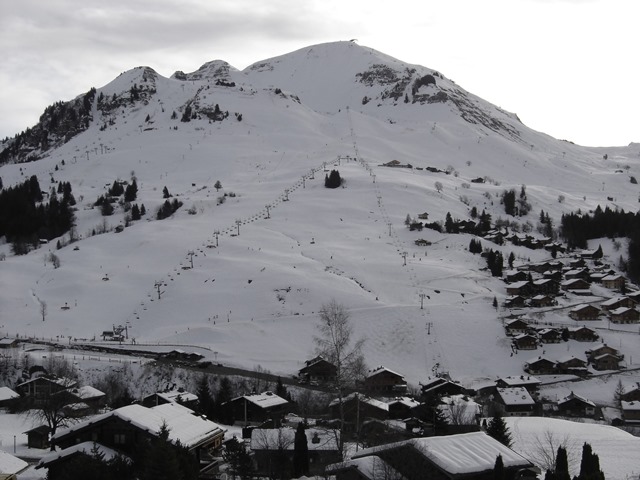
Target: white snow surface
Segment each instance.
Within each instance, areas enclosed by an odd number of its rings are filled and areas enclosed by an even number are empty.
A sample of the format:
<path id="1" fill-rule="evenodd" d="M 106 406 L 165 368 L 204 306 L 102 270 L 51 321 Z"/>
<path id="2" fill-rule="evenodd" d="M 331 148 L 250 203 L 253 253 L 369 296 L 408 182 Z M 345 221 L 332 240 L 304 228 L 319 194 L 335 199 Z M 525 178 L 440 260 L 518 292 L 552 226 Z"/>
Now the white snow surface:
<path id="1" fill-rule="evenodd" d="M 28 463 L 10 454 L 0 450 L 0 475 L 10 475 L 15 474 L 25 469 L 28 465 Z"/>

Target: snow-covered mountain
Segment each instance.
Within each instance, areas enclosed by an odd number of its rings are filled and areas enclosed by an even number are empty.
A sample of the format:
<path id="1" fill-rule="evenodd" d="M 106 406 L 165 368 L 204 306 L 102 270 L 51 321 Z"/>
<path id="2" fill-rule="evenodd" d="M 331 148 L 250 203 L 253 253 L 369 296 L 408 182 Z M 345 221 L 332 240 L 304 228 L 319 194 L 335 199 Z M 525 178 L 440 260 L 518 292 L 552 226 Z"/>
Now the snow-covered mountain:
<path id="1" fill-rule="evenodd" d="M 414 386 L 431 374 L 435 366 L 469 383 L 522 372 L 523 355 L 511 355 L 510 341 L 505 337 L 501 317 L 510 312 L 494 310 L 492 300 L 506 298 L 505 284 L 487 273 L 485 260 L 467 250 L 472 235 L 446 235 L 432 230 L 408 231 L 404 218 L 428 212 L 429 222 L 444 221 L 447 211 L 455 218 L 468 219 L 472 207 L 507 220 L 500 198 L 503 191 L 525 187 L 532 209 L 528 216 L 508 219 L 535 233 L 541 209 L 558 225 L 562 212 L 594 209 L 598 205 L 635 210 L 640 192 L 630 178 L 638 175 L 640 146 L 589 149 L 531 130 L 511 114 L 471 94 L 439 72 L 403 62 L 349 41 L 317 45 L 255 63 L 241 72 L 220 59 L 204 64 L 198 71 L 165 78 L 146 66 L 127 71 L 106 85 L 44 113 L 42 123 L 3 145 L 0 174 L 5 188 L 37 175 L 43 190 L 70 181 L 77 203 L 75 231 L 80 241 L 67 245 L 68 234 L 23 256 L 12 256 L 9 243 L 0 246 L 7 259 L 0 263 L 0 331 L 4 334 L 65 339 L 97 339 L 114 325 L 125 324 L 137 343 L 199 345 L 220 362 L 252 368 L 257 365 L 277 373 L 294 374 L 313 353 L 313 336 L 320 306 L 333 298 L 348 308 L 358 335 L 367 337 L 365 354 L 370 367 L 382 364 L 404 374 Z M 146 206 L 146 216 L 115 233 L 127 216 L 122 206 L 105 218 L 94 204 L 116 180 L 130 182 L 133 176 L 138 184 L 137 204 Z M 482 240 L 485 247 L 516 254 L 516 264 L 550 258 L 548 252 L 509 245 L 501 247 Z M 184 205 L 168 219 L 155 220 L 165 188 Z M 628 355 L 638 350 L 637 337 L 605 331 L 602 338 L 621 347 Z M 345 180 L 344 189 L 324 189 L 325 173 L 336 168 Z M 547 322 L 570 323 L 565 309 L 538 314 Z M 602 242 L 614 265 L 624 252 Z M 567 354 L 567 343 L 548 347 L 547 353 Z M 45 259 L 49 250 L 60 258 L 59 269 Z M 381 165 L 394 160 L 415 168 L 392 168 Z M 420 238 L 430 243 L 427 247 L 414 244 Z M 43 322 L 41 304 L 48 306 Z"/>

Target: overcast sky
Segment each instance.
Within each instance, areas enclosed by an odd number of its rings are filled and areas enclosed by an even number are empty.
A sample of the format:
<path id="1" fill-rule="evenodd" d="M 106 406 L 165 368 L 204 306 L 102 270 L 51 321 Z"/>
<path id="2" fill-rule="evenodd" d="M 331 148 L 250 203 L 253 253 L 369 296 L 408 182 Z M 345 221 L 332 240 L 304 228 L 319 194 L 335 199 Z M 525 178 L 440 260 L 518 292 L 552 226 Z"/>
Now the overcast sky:
<path id="1" fill-rule="evenodd" d="M 166 77 L 178 70 L 193 71 L 207 61 L 221 58 L 240 70 L 255 62 L 318 43 L 352 39 L 401 60 L 438 70 L 467 90 L 519 116 L 524 123 L 537 130 L 584 145 L 609 146 L 640 142 L 640 61 L 638 56 L 640 12 L 639 0 L 443 0 L 389 1 L 367 0 L 40 0 L 1 1 L 0 8 L 0 107 L 0 138 L 11 136 L 34 124 L 46 106 L 58 100 L 69 100 L 93 86 L 100 88 L 124 71 L 140 65 L 150 66 Z"/>

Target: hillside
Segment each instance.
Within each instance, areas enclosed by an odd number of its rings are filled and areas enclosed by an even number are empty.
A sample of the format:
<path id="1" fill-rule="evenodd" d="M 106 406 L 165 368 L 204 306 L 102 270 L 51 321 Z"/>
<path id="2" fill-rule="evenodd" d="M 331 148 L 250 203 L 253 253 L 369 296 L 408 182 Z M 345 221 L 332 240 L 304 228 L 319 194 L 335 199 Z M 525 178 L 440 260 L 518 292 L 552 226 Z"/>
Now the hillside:
<path id="1" fill-rule="evenodd" d="M 136 343 L 198 345 L 209 349 L 219 362 L 251 368 L 259 365 L 278 374 L 294 374 L 313 353 L 313 336 L 319 307 L 332 298 L 348 307 L 358 335 L 366 336 L 365 358 L 371 367 L 381 364 L 403 373 L 414 386 L 430 374 L 436 364 L 459 380 L 477 384 L 500 375 L 521 374 L 524 357 L 513 355 L 500 318 L 491 301 L 506 298 L 504 283 L 487 273 L 485 260 L 466 251 L 472 235 L 447 235 L 428 230 L 409 232 L 404 218 L 428 211 L 430 221 L 444 222 L 447 211 L 455 218 L 468 219 L 471 206 L 506 220 L 500 196 L 505 189 L 525 187 L 532 212 L 514 220 L 535 230 L 542 209 L 558 224 L 563 212 L 594 209 L 598 205 L 635 210 L 640 192 L 629 176 L 638 175 L 639 146 L 587 149 L 531 130 L 512 115 L 462 89 L 438 71 L 402 62 L 348 41 L 314 46 L 255 63 L 242 72 L 218 59 L 196 71 L 164 78 L 147 66 L 129 70 L 95 92 L 85 129 L 68 136 L 52 132 L 50 115 L 30 131 L 47 132 L 47 143 L 25 134 L 19 146 L 9 141 L 0 174 L 5 188 L 37 174 L 44 191 L 60 182 L 70 182 L 77 202 L 76 231 L 81 240 L 56 251 L 56 239 L 24 256 L 12 256 L 9 243 L 0 246 L 7 259 L 0 263 L 2 334 L 68 339 L 97 339 L 114 325 L 125 324 Z M 139 204 L 145 204 L 147 214 L 117 234 L 113 229 L 124 224 L 125 213 L 120 205 L 112 216 L 103 217 L 94 203 L 116 180 L 129 182 L 136 176 Z M 516 257 L 516 264 L 551 258 L 546 251 L 482 243 Z M 164 187 L 184 205 L 169 219 L 155 220 Z M 604 331 L 603 339 L 623 346 L 627 356 L 640 358 L 637 337 Z M 345 180 L 344 188 L 324 189 L 324 176 L 335 168 Z M 60 269 L 43 259 L 50 250 L 60 258 Z M 380 166 L 393 160 L 414 166 L 410 169 Z M 546 318 L 559 323 L 569 321 L 561 311 Z M 612 265 L 624 253 L 607 248 Z M 432 243 L 427 248 L 414 245 L 420 237 Z M 48 306 L 45 322 L 41 319 L 41 301 Z"/>

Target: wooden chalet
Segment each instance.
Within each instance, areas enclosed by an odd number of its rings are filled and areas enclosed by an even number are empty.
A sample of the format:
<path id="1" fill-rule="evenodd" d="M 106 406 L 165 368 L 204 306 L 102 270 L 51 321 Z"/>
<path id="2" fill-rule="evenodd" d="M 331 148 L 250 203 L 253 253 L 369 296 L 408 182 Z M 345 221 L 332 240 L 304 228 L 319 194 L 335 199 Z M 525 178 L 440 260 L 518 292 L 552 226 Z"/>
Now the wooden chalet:
<path id="1" fill-rule="evenodd" d="M 534 414 L 536 406 L 536 402 L 525 387 L 509 387 L 507 388 L 496 388 L 496 406 L 502 416 L 530 416 Z"/>
<path id="2" fill-rule="evenodd" d="M 544 357 L 540 356 L 526 362 L 524 365 L 524 370 L 528 373 L 534 375 L 551 374 L 555 373 L 556 362 Z"/>
<path id="3" fill-rule="evenodd" d="M 608 275 L 602 279 L 602 283 L 603 287 L 610 289 L 616 290 L 620 290 L 625 287 L 626 281 L 625 276 L 618 274 Z"/>
<path id="4" fill-rule="evenodd" d="M 620 354 L 619 350 L 605 344 L 601 344 L 595 346 L 589 350 L 585 351 L 588 361 L 593 361 L 596 357 L 607 354 L 616 356 L 620 360 L 624 360 L 624 355 Z"/>
<path id="5" fill-rule="evenodd" d="M 298 376 L 301 381 L 305 383 L 312 382 L 325 383 L 335 381 L 337 373 L 337 367 L 325 359 L 321 356 L 318 356 L 309 360 L 305 361 L 305 366 L 298 371 Z"/>
<path id="6" fill-rule="evenodd" d="M 586 376 L 588 373 L 587 362 L 574 356 L 566 356 L 558 360 L 556 364 L 556 369 L 558 373 L 563 374 L 568 374 L 580 376 Z"/>
<path id="7" fill-rule="evenodd" d="M 505 308 L 520 308 L 525 307 L 526 303 L 526 298 L 522 296 L 518 295 L 514 295 L 516 296 L 510 296 L 505 299 L 504 304 L 503 304 Z"/>
<path id="8" fill-rule="evenodd" d="M 355 392 L 342 398 L 343 409 L 346 422 L 355 425 L 357 421 L 361 422 L 368 418 L 383 420 L 389 419 L 389 408 L 388 404 L 359 393 Z M 340 418 L 340 399 L 334 399 L 329 405 L 330 414 L 332 418 Z"/>
<path id="9" fill-rule="evenodd" d="M 556 295 L 560 290 L 560 282 L 550 279 L 540 279 L 532 282 L 532 290 L 534 294 L 541 295 Z"/>
<path id="10" fill-rule="evenodd" d="M 505 273 L 504 278 L 507 283 L 514 283 L 523 281 L 527 281 L 528 276 L 527 272 L 519 270 L 510 270 Z"/>
<path id="11" fill-rule="evenodd" d="M 76 387 L 77 381 L 63 377 L 57 377 L 53 375 L 43 375 L 22 383 L 16 386 L 16 390 L 23 396 L 28 397 L 34 406 L 40 405 L 48 400 L 53 395 Z"/>
<path id="12" fill-rule="evenodd" d="M 403 419 L 412 416 L 412 410 L 420 405 L 420 402 L 412 398 L 408 397 L 398 397 L 388 402 L 388 406 L 389 418 L 394 419 Z"/>
<path id="13" fill-rule="evenodd" d="M 638 323 L 640 320 L 640 312 L 639 312 L 633 308 L 620 307 L 613 310 L 609 311 L 609 318 L 613 323 L 624 324 Z"/>
<path id="14" fill-rule="evenodd" d="M 0 339 L 0 349 L 6 349 L 13 348 L 17 347 L 19 343 L 19 339 L 5 337 L 5 338 Z"/>
<path id="15" fill-rule="evenodd" d="M 540 294 L 535 296 L 531 298 L 529 302 L 531 307 L 549 307 L 555 305 L 557 302 L 553 296 L 544 294 Z"/>
<path id="16" fill-rule="evenodd" d="M 174 445 L 178 442 L 192 454 L 200 464 L 202 472 L 209 469 L 214 460 L 209 454 L 221 446 L 225 431 L 213 422 L 185 407 L 174 403 L 170 403 L 151 408 L 136 404 L 126 406 L 94 417 L 57 432 L 51 440 L 60 450 L 52 453 L 42 459 L 36 468 L 48 468 L 48 478 L 54 480 L 60 477 L 64 471 L 66 461 L 70 459 L 80 450 L 90 452 L 94 446 L 127 456 L 134 456 L 143 452 L 152 438 L 157 437 L 163 425 L 167 428 L 169 442 Z"/>
<path id="17" fill-rule="evenodd" d="M 539 388 L 541 384 L 540 380 L 534 376 L 528 375 L 522 375 L 518 376 L 508 376 L 499 378 L 496 382 L 496 388 L 511 388 L 522 387 L 526 389 L 533 397 L 537 397 Z"/>
<path id="18" fill-rule="evenodd" d="M 573 416 L 574 417 L 594 417 L 597 409 L 595 403 L 587 399 L 576 394 L 572 391 L 569 395 L 558 402 L 558 410 L 561 415 Z"/>
<path id="19" fill-rule="evenodd" d="M 557 282 L 559 286 L 560 282 L 563 278 L 562 271 L 558 270 L 547 270 L 543 272 L 543 278 L 553 280 Z"/>
<path id="20" fill-rule="evenodd" d="M 433 398 L 462 394 L 467 394 L 468 390 L 459 383 L 455 382 L 443 377 L 435 377 L 429 379 L 423 384 L 421 384 L 421 393 L 423 401 L 426 401 Z"/>
<path id="21" fill-rule="evenodd" d="M 250 447 L 253 457 L 254 472 L 258 476 L 268 478 L 292 478 L 294 471 L 294 465 L 295 429 L 287 427 L 276 429 L 252 429 L 251 434 Z M 305 433 L 307 444 L 309 471 L 305 473 L 309 476 L 323 476 L 325 467 L 342 459 L 342 453 L 340 449 L 340 430 L 317 428 L 306 428 Z M 278 457 L 278 461 L 274 462 L 274 457 Z"/>
<path id="22" fill-rule="evenodd" d="M 546 344 L 553 343 L 558 343 L 562 342 L 562 335 L 560 331 L 556 329 L 552 328 L 545 328 L 538 331 L 538 336 L 541 342 Z"/>
<path id="23" fill-rule="evenodd" d="M 513 339 L 513 346 L 519 350 L 535 350 L 538 346 L 538 340 L 536 336 L 524 333 L 526 334 L 522 334 L 516 335 Z"/>
<path id="24" fill-rule="evenodd" d="M 519 335 L 524 334 L 529 331 L 530 327 L 528 323 L 520 318 L 507 321 L 504 325 L 505 331 L 507 335 L 511 336 L 515 336 Z"/>
<path id="25" fill-rule="evenodd" d="M 599 337 L 596 331 L 585 326 L 575 327 L 568 328 L 569 338 L 577 341 L 586 342 L 591 342 L 596 341 Z"/>
<path id="26" fill-rule="evenodd" d="M 568 314 L 571 319 L 578 321 L 582 321 L 597 320 L 601 312 L 599 308 L 589 304 L 584 304 L 573 307 Z"/>
<path id="27" fill-rule="evenodd" d="M 565 272 L 563 276 L 565 280 L 580 279 L 584 280 L 588 282 L 590 274 L 588 268 L 579 268 L 575 269 L 572 269 Z"/>
<path id="28" fill-rule="evenodd" d="M 327 467 L 327 474 L 333 476 L 338 480 L 381 480 L 385 478 L 395 478 L 409 480 L 422 480 L 426 478 L 436 480 L 485 480 L 493 478 L 494 461 L 499 455 L 504 463 L 505 478 L 533 478 L 538 469 L 528 460 L 482 431 L 455 435 L 424 437 L 381 445 L 356 452 L 349 460 Z"/>
<path id="29" fill-rule="evenodd" d="M 640 401 L 621 401 L 621 406 L 623 418 L 626 423 L 640 423 Z"/>
<path id="30" fill-rule="evenodd" d="M 25 461 L 9 453 L 0 450 L 0 479 L 5 480 L 16 480 L 19 478 L 26 478 L 20 475 L 29 468 L 29 464 Z"/>
<path id="31" fill-rule="evenodd" d="M 5 387 L 0 387 L 0 408 L 4 408 L 10 405 L 14 399 L 20 398 L 19 394 L 8 387 L 4 386 Z"/>
<path id="32" fill-rule="evenodd" d="M 75 387 L 62 391 L 57 394 L 64 398 L 64 402 L 68 404 L 68 408 L 72 410 L 77 414 L 86 413 L 84 414 L 94 413 L 105 406 L 106 402 L 106 394 L 103 392 L 91 386 L 87 385 L 82 387 Z"/>
<path id="33" fill-rule="evenodd" d="M 635 401 L 639 401 L 640 403 L 640 383 L 637 383 L 633 386 L 627 391 L 621 395 L 621 400 L 623 400 L 628 402 Z"/>
<path id="34" fill-rule="evenodd" d="M 630 292 L 625 295 L 632 300 L 637 304 L 638 303 L 640 303 L 640 290 L 635 290 L 637 291 Z"/>
<path id="35" fill-rule="evenodd" d="M 601 355 L 596 356 L 591 359 L 591 363 L 594 369 L 599 371 L 608 370 L 620 370 L 620 358 L 612 354 L 606 353 Z"/>
<path id="36" fill-rule="evenodd" d="M 236 422 L 241 422 L 245 425 L 252 423 L 261 423 L 271 419 L 278 425 L 286 413 L 289 413 L 291 406 L 287 400 L 269 391 L 258 394 L 252 394 L 240 396 L 222 404 L 223 408 L 229 408 Z"/>
<path id="37" fill-rule="evenodd" d="M 178 403 L 192 409 L 198 408 L 198 396 L 185 390 L 182 388 L 172 388 L 161 392 L 157 392 L 143 397 L 141 404 L 146 407 L 152 407 L 168 403 Z"/>
<path id="38" fill-rule="evenodd" d="M 605 301 L 600 304 L 600 306 L 603 310 L 608 312 L 622 307 L 631 308 L 635 307 L 635 302 L 631 298 L 627 297 L 615 297 Z"/>
<path id="39" fill-rule="evenodd" d="M 402 375 L 383 366 L 380 366 L 369 371 L 363 382 L 363 387 L 366 392 L 379 394 L 384 393 L 403 393 L 407 391 L 407 383 Z"/>
<path id="40" fill-rule="evenodd" d="M 590 288 L 590 283 L 587 281 L 577 278 L 579 279 L 564 280 L 566 281 L 561 282 L 561 289 L 567 291 L 580 295 L 588 295 L 591 293 Z"/>
<path id="41" fill-rule="evenodd" d="M 516 295 L 528 297 L 532 291 L 532 286 L 531 282 L 527 281 L 520 281 L 505 285 L 506 289 L 507 295 L 514 296 Z"/>

